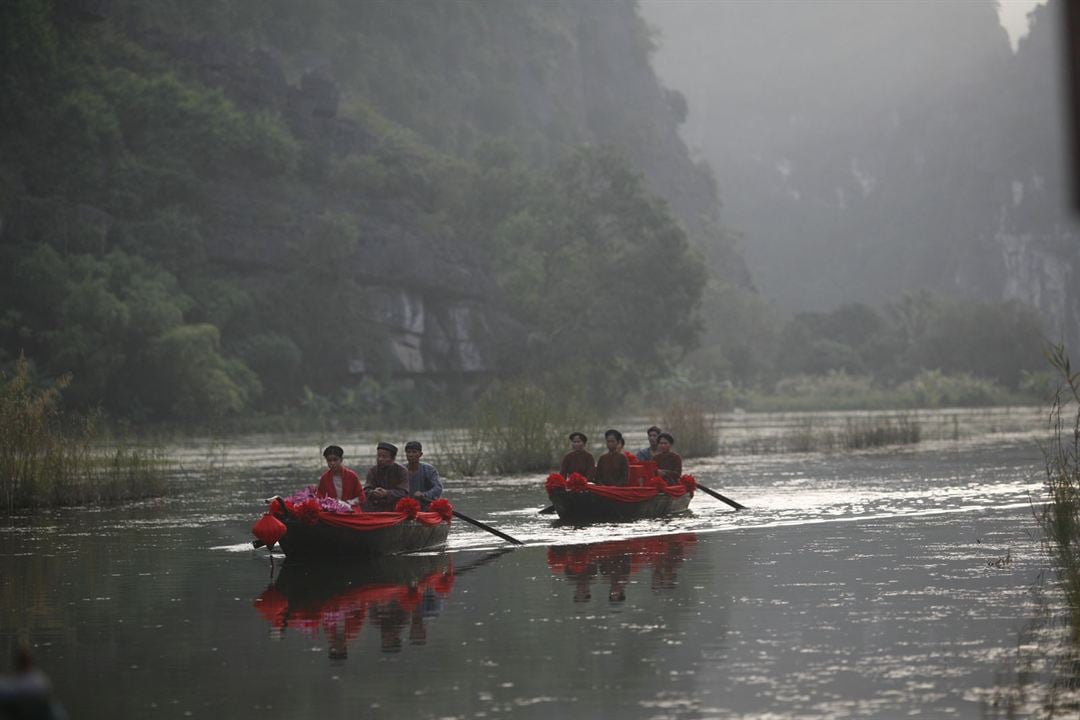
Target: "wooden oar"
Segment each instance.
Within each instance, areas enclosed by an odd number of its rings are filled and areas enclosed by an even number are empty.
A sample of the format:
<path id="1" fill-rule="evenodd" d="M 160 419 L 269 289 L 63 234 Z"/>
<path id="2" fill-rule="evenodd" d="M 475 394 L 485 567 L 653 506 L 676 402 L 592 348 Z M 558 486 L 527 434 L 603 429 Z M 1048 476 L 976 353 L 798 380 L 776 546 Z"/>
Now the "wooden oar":
<path id="1" fill-rule="evenodd" d="M 468 516 L 454 509 L 453 514 L 454 516 L 497 536 L 507 541 L 517 545 L 524 545 L 524 543 L 486 524 Z"/>
<path id="2" fill-rule="evenodd" d="M 698 482 L 696 487 L 717 499 L 731 506 L 736 510 L 746 509 L 746 506 L 728 498 L 721 494 Z"/>

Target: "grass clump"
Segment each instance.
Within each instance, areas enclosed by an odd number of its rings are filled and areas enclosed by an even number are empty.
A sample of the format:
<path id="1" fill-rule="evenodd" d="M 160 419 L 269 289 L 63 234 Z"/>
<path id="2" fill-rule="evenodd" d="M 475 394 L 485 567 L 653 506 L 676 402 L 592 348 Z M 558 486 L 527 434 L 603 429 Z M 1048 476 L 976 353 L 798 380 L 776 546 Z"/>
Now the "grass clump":
<path id="1" fill-rule="evenodd" d="M 678 400 L 667 406 L 660 425 L 676 439 L 676 450 L 683 458 L 704 457 L 717 455 L 720 446 L 717 426 L 712 417 L 708 415 L 700 404 L 689 400 Z"/>
<path id="2" fill-rule="evenodd" d="M 163 494 L 165 485 L 164 463 L 158 453 L 111 441 L 100 430 L 101 423 L 98 415 L 76 416 L 65 414 L 60 405 L 61 393 L 71 379 L 65 376 L 48 388 L 37 388 L 32 380 L 29 361 L 20 356 L 10 377 L 0 376 L 0 506 L 7 512 L 27 508 L 111 502 Z"/>
<path id="3" fill-rule="evenodd" d="M 1071 616 L 1071 636 L 1074 643 L 1080 642 L 1080 411 L 1074 408 L 1080 408 L 1080 373 L 1072 373 L 1070 359 L 1061 345 L 1052 347 L 1048 353 L 1051 364 L 1059 371 L 1062 380 L 1052 399 L 1049 417 L 1053 437 L 1044 450 L 1046 469 L 1046 490 L 1049 501 L 1043 507 L 1040 519 L 1047 546 L 1058 567 L 1059 576 Z"/>
<path id="4" fill-rule="evenodd" d="M 594 423 L 574 401 L 553 395 L 532 384 L 497 384 L 484 392 L 476 403 L 464 427 L 444 431 L 436 437 L 437 452 L 444 464 L 454 473 L 470 476 L 486 473 L 518 473 L 547 471 L 557 466 L 559 459 L 568 449 L 568 434 L 575 429 L 591 434 Z"/>

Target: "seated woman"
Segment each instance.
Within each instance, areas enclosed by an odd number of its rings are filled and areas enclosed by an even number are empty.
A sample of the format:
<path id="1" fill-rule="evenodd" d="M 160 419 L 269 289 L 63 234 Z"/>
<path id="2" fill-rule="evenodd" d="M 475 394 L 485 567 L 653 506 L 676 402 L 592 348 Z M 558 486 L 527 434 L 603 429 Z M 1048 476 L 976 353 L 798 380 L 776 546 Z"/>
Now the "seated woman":
<path id="1" fill-rule="evenodd" d="M 362 493 L 358 476 L 353 470 L 343 465 L 343 449 L 335 444 L 326 448 L 323 453 L 328 469 L 320 478 L 317 490 L 318 497 L 329 497 L 339 499 L 351 505 L 358 505 L 361 501 Z"/>
<path id="2" fill-rule="evenodd" d="M 398 501 L 409 495 L 409 478 L 405 467 L 395 462 L 397 447 L 389 443 L 380 442 L 377 446 L 376 464 L 369 469 L 366 476 L 364 488 L 366 499 L 362 506 L 365 511 L 393 511 Z"/>
<path id="3" fill-rule="evenodd" d="M 596 463 L 595 482 L 602 485 L 623 486 L 628 485 L 629 465 L 626 457 L 621 450 L 622 435 L 618 430 L 610 429 L 604 433 L 608 451 L 599 457 Z"/>
<path id="4" fill-rule="evenodd" d="M 658 453 L 652 456 L 652 460 L 656 463 L 659 474 L 670 484 L 678 483 L 682 475 L 682 458 L 672 450 L 675 440 L 671 434 L 665 432 L 658 435 Z"/>
<path id="5" fill-rule="evenodd" d="M 595 470 L 595 462 L 592 454 L 586 450 L 587 436 L 580 432 L 576 431 L 569 435 L 572 450 L 563 457 L 560 466 L 560 473 L 565 478 L 576 472 L 584 476 L 590 481 L 594 480 Z"/>

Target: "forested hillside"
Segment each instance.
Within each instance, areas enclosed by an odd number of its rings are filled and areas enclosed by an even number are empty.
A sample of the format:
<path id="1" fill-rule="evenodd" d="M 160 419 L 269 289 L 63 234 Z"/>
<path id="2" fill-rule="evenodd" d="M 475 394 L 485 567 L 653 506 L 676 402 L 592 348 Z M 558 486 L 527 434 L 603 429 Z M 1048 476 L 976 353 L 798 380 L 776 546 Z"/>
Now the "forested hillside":
<path id="1" fill-rule="evenodd" d="M 743 293 L 750 283 L 742 260 L 718 225 L 716 189 L 708 170 L 691 161 L 676 131 L 686 104 L 658 84 L 650 65 L 650 39 L 633 2 L 590 2 L 337 0 L 189 3 L 160 0 L 13 0 L 0 6 L 0 361 L 6 367 L 25 353 L 43 380 L 73 374 L 67 401 L 132 419 L 195 419 L 339 400 L 342 410 L 371 413 L 436 404 L 478 380 L 525 374 L 554 383 L 581 384 L 597 402 L 617 401 L 609 391 L 659 374 L 698 340 L 702 293 Z"/>

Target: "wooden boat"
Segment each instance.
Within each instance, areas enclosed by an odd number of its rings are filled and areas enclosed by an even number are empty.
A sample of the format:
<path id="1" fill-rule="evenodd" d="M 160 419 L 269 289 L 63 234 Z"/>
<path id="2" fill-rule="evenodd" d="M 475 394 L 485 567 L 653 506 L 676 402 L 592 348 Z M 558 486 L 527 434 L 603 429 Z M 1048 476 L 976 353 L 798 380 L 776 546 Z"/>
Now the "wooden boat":
<path id="1" fill-rule="evenodd" d="M 271 502 L 269 512 L 253 526 L 252 532 L 258 539 L 254 546 L 279 544 L 288 558 L 348 557 L 367 558 L 436 549 L 445 546 L 454 509 L 445 500 L 435 501 L 430 512 L 420 512 L 418 503 L 411 499 L 402 500 L 395 512 L 354 512 L 321 507 L 317 498 L 310 498 L 297 502 L 274 498 Z"/>
<path id="2" fill-rule="evenodd" d="M 426 525 L 415 520 L 404 520 L 398 524 L 383 528 L 371 529 L 357 529 L 333 525 L 320 521 L 314 524 L 307 524 L 296 518 L 285 519 L 287 533 L 278 541 L 286 557 L 295 558 L 335 556 L 362 557 L 372 557 L 437 549 L 445 546 L 450 528 L 449 522 L 442 522 L 436 525 Z"/>
<path id="3" fill-rule="evenodd" d="M 677 484 L 669 484 L 659 477 L 652 477 L 647 480 L 641 480 L 632 473 L 630 486 L 618 487 L 599 485 L 589 482 L 580 474 L 574 473 L 565 479 L 559 474 L 549 475 L 545 485 L 548 495 L 561 520 L 578 524 L 597 522 L 624 522 L 665 517 L 686 512 L 696 488 L 696 481 L 691 475 L 684 475 Z"/>
<path id="4" fill-rule="evenodd" d="M 577 492 L 565 489 L 555 489 L 548 494 L 561 520 L 578 524 L 597 522 L 624 522 L 665 517 L 687 512 L 692 495 L 688 493 L 675 497 L 662 492 L 656 493 L 650 497 L 635 501 L 619 500 L 591 491 Z M 615 491 L 620 488 L 607 488 Z"/>

